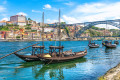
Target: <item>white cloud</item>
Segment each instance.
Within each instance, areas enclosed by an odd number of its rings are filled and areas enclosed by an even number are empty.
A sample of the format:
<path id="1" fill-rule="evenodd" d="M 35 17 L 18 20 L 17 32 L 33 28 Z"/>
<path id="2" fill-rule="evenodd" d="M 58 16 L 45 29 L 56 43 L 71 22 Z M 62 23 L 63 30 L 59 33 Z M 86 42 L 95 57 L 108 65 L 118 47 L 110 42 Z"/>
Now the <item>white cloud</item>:
<path id="1" fill-rule="evenodd" d="M 3 17 L 7 17 L 9 15 L 5 13 L 1 13 L 0 15 Z"/>
<path id="2" fill-rule="evenodd" d="M 6 8 L 2 5 L 0 5 L 0 17 L 4 18 L 1 20 L 7 20 L 8 22 L 8 18 L 5 17 L 7 17 L 7 13 L 5 12 L 7 12 L 7 8 Z"/>
<path id="3" fill-rule="evenodd" d="M 66 22 L 71 24 L 72 23 L 77 23 L 79 21 L 77 19 L 73 17 L 69 17 L 65 15 L 62 16 L 65 21 L 68 21 Z"/>
<path id="4" fill-rule="evenodd" d="M 67 2 L 69 3 L 64 3 L 64 4 L 69 6 L 73 6 L 75 4 L 72 2 Z"/>
<path id="5" fill-rule="evenodd" d="M 3 12 L 7 9 L 5 7 L 1 6 L 0 7 L 0 12 Z"/>
<path id="6" fill-rule="evenodd" d="M 32 12 L 39 13 L 41 13 L 41 11 L 36 10 L 32 10 Z"/>
<path id="7" fill-rule="evenodd" d="M 2 18 L 4 19 L 1 19 L 1 22 L 3 20 L 8 21 L 10 19 L 6 18 Z"/>
<path id="8" fill-rule="evenodd" d="M 107 25 L 107 26 L 106 28 L 106 24 L 98 24 L 100 25 L 95 25 L 96 27 L 109 29 L 120 29 L 111 25 Z"/>
<path id="9" fill-rule="evenodd" d="M 48 19 L 47 20 L 46 19 L 47 23 L 53 23 L 58 22 L 58 20 L 54 20 Z"/>
<path id="10" fill-rule="evenodd" d="M 16 14 L 18 15 L 22 15 L 27 16 L 27 14 L 23 12 L 19 12 L 19 13 Z"/>
<path id="11" fill-rule="evenodd" d="M 53 20 L 49 19 L 45 20 L 48 22 L 46 23 L 53 23 L 58 22 L 58 20 L 53 19 L 55 20 Z M 63 19 L 59 20 L 62 22 L 64 22 L 64 20 Z"/>
<path id="12" fill-rule="evenodd" d="M 53 7 L 49 4 L 44 5 L 44 8 L 43 9 L 55 11 L 57 11 L 59 10 Z"/>
<path id="13" fill-rule="evenodd" d="M 118 18 L 116 19 L 120 18 L 120 9 L 119 11 L 120 6 L 120 2 L 115 2 L 117 3 L 108 3 L 110 4 L 106 3 L 87 3 L 82 5 L 78 5 L 75 9 L 70 12 L 69 14 L 63 15 L 63 18 L 66 22 L 71 23 L 76 23 L 80 22 L 78 23 L 85 22 L 93 21 L 106 20 L 114 19 Z"/>
<path id="14" fill-rule="evenodd" d="M 47 9 L 51 9 L 52 8 L 51 5 L 47 4 L 43 6 L 45 7 L 43 8 Z"/>

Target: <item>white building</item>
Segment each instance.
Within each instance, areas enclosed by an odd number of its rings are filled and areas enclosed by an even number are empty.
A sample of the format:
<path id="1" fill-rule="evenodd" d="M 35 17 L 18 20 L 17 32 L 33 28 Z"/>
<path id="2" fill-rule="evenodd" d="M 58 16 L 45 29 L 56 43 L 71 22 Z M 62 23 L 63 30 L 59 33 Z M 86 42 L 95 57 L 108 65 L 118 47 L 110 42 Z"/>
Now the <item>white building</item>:
<path id="1" fill-rule="evenodd" d="M 44 27 L 44 32 L 54 32 L 54 28 L 46 27 L 45 29 Z M 40 31 L 42 31 L 42 28 L 39 28 Z"/>
<path id="2" fill-rule="evenodd" d="M 11 22 L 16 25 L 22 26 L 26 25 L 26 17 L 22 15 L 14 15 L 16 16 L 11 16 L 10 19 Z"/>
<path id="3" fill-rule="evenodd" d="M 29 24 L 33 27 L 36 27 L 37 25 L 36 21 L 31 20 L 27 20 L 27 24 Z"/>
<path id="4" fill-rule="evenodd" d="M 6 26 L 6 21 L 4 20 L 2 21 L 0 21 L 0 26 Z"/>

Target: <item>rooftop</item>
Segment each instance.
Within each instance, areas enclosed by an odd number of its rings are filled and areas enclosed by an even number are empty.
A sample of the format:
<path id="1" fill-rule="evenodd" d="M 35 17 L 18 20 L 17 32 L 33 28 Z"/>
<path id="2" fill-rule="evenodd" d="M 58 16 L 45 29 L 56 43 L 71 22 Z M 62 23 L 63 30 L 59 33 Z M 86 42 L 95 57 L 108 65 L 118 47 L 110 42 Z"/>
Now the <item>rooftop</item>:
<path id="1" fill-rule="evenodd" d="M 5 20 L 1 21 L 0 22 L 1 23 L 5 23 L 7 21 Z"/>

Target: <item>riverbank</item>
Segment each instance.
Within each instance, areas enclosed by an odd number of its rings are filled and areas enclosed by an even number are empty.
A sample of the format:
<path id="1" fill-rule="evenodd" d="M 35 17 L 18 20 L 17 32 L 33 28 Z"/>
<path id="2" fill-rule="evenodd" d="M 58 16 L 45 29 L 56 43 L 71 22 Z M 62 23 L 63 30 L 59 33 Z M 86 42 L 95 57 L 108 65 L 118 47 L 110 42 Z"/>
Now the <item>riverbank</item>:
<path id="1" fill-rule="evenodd" d="M 105 75 L 100 77 L 98 80 L 120 80 L 120 64 L 117 65 L 117 66 L 113 68 L 108 71 L 107 71 Z"/>
<path id="2" fill-rule="evenodd" d="M 5 42 L 15 42 L 13 41 L 17 42 L 28 41 L 43 41 L 40 39 L 0 39 L 0 42 L 4 41 Z M 76 38 L 74 39 L 68 38 L 64 39 L 61 39 L 61 41 L 78 41 L 89 40 L 91 38 Z M 118 37 L 106 37 L 104 40 L 120 40 L 120 38 Z M 54 40 L 56 39 L 44 39 L 44 41 L 59 41 L 59 39 Z M 93 37 L 92 40 L 97 40 L 101 41 L 104 39 L 100 38 L 97 38 Z"/>

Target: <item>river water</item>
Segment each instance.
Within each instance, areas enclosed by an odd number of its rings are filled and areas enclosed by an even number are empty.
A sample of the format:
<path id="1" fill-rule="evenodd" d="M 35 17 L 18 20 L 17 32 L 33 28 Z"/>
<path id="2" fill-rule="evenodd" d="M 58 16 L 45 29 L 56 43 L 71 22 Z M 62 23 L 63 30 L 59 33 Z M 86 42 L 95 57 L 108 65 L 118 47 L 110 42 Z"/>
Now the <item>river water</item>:
<path id="1" fill-rule="evenodd" d="M 64 51 L 71 49 L 75 52 L 83 50 L 86 48 L 88 51 L 88 53 L 84 58 L 78 59 L 71 61 L 62 63 L 50 64 L 43 64 L 43 63 L 39 61 L 35 62 L 25 62 L 13 54 L 5 58 L 0 60 L 0 80 L 97 80 L 97 78 L 103 75 L 111 68 L 116 66 L 120 61 L 120 47 L 118 44 L 117 48 L 113 49 L 107 49 L 103 46 L 101 45 L 102 41 L 95 41 L 96 43 L 100 45 L 100 46 L 101 47 L 92 49 L 88 47 L 88 41 L 62 41 L 62 45 L 64 45 Z M 0 57 L 1 57 L 14 51 L 28 46 L 38 42 L 0 42 Z M 46 49 L 48 49 L 50 45 L 57 45 L 58 43 L 59 42 L 50 41 L 46 41 L 45 43 Z M 21 54 L 27 54 L 31 53 L 31 48 L 29 48 L 25 50 L 18 52 Z"/>

